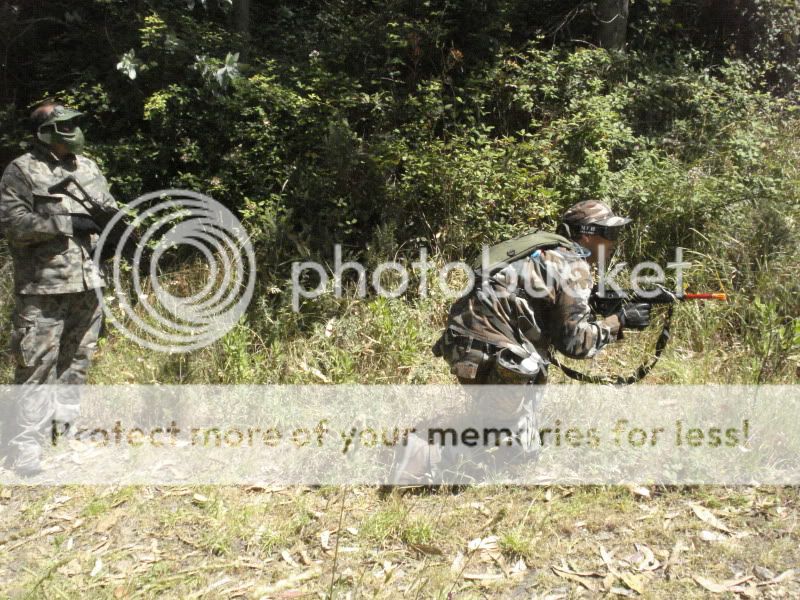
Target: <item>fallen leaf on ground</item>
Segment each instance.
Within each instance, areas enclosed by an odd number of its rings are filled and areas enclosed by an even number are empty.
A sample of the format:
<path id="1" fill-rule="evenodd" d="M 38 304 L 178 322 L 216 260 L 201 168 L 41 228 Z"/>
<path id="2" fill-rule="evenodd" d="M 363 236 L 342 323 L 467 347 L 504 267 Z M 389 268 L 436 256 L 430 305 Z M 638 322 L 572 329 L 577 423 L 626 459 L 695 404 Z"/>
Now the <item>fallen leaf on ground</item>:
<path id="1" fill-rule="evenodd" d="M 336 319 L 337 318 L 333 317 L 327 322 L 325 326 L 324 333 L 325 337 L 331 337 L 333 333 L 334 326 Z"/>
<path id="2" fill-rule="evenodd" d="M 101 558 L 98 557 L 95 562 L 95 564 L 91 572 L 90 573 L 90 577 L 96 577 L 101 571 L 103 567 L 103 563 L 101 559 Z"/>
<path id="3" fill-rule="evenodd" d="M 730 580 L 726 580 L 722 582 L 717 582 L 709 578 L 697 575 L 696 574 L 693 578 L 695 582 L 705 589 L 713 593 L 743 592 L 747 589 L 742 584 L 754 579 L 753 575 Z"/>
<path id="4" fill-rule="evenodd" d="M 158 561 L 158 557 L 156 554 L 148 553 L 140 553 L 135 555 L 136 560 L 140 563 L 154 563 Z M 149 569 L 149 566 L 144 568 Z"/>
<path id="5" fill-rule="evenodd" d="M 466 580 L 475 581 L 496 581 L 501 580 L 505 577 L 501 574 L 485 573 L 464 573 L 462 577 Z"/>
<path id="6" fill-rule="evenodd" d="M 790 569 L 785 571 L 779 575 L 773 578 L 766 581 L 759 582 L 755 585 L 763 586 L 770 585 L 780 583 L 794 579 L 797 574 L 797 569 Z"/>
<path id="7" fill-rule="evenodd" d="M 188 596 L 187 595 L 187 600 L 194 600 L 202 597 L 207 595 L 211 592 L 233 581 L 228 577 L 224 577 L 218 580 L 207 586 L 207 587 Z M 226 594 L 225 597 L 231 597 Z"/>
<path id="8" fill-rule="evenodd" d="M 717 529 L 733 535 L 735 532 L 731 529 L 711 512 L 711 511 L 702 506 L 696 504 L 692 504 L 691 507 L 694 513 L 699 519 Z"/>
<path id="9" fill-rule="evenodd" d="M 469 505 L 486 517 L 491 517 L 491 512 L 487 509 L 483 503 L 478 502 L 474 502 Z"/>
<path id="10" fill-rule="evenodd" d="M 331 545 L 330 540 L 331 532 L 327 530 L 323 530 L 320 535 L 320 539 L 321 547 L 325 550 L 331 550 Z"/>
<path id="11" fill-rule="evenodd" d="M 468 542 L 468 550 L 471 552 L 478 550 L 491 551 L 499 549 L 498 542 L 498 537 L 493 535 L 485 538 L 476 538 Z"/>
<path id="12" fill-rule="evenodd" d="M 678 558 L 683 550 L 687 549 L 687 547 L 683 540 L 679 539 L 676 542 L 664 566 L 664 574 L 667 579 L 670 579 L 672 569 L 677 563 Z"/>
<path id="13" fill-rule="evenodd" d="M 719 542 L 724 541 L 728 538 L 724 535 L 720 533 L 707 530 L 702 530 L 699 535 L 700 539 L 707 542 Z"/>
<path id="14" fill-rule="evenodd" d="M 299 583 L 313 579 L 320 575 L 320 569 L 311 569 L 282 580 L 280 580 L 273 584 L 256 590 L 255 596 L 259 597 L 266 596 L 273 596 L 290 588 Z"/>
<path id="15" fill-rule="evenodd" d="M 644 556 L 635 566 L 636 569 L 640 571 L 654 571 L 661 567 L 661 563 L 655 557 L 654 553 L 647 545 L 636 543 L 635 546 L 637 550 Z"/>
<path id="16" fill-rule="evenodd" d="M 96 532 L 103 533 L 111 529 L 116 524 L 119 519 L 119 514 L 113 512 L 106 515 L 98 521 L 94 528 Z"/>
<path id="17" fill-rule="evenodd" d="M 206 496 L 198 493 L 194 493 L 192 498 L 192 502 L 197 505 L 202 506 L 208 504 L 209 500 L 210 499 Z"/>
<path id="18" fill-rule="evenodd" d="M 330 379 L 316 367 L 310 367 L 306 362 L 301 362 L 299 366 L 303 371 L 312 375 L 321 381 L 326 383 L 330 383 Z"/>
<path id="19" fill-rule="evenodd" d="M 618 578 L 613 573 L 608 573 L 603 579 L 601 585 L 601 589 L 605 590 L 609 590 L 613 587 L 616 582 Z"/>
<path id="20" fill-rule="evenodd" d="M 59 496 L 56 496 L 51 503 L 45 504 L 42 510 L 43 513 L 47 513 L 51 512 L 56 508 L 70 501 L 73 498 L 70 496 L 63 495 Z"/>
<path id="21" fill-rule="evenodd" d="M 769 580 L 775 578 L 775 573 L 771 571 L 771 570 L 761 566 L 757 566 L 753 569 L 757 577 L 762 580 Z"/>
<path id="22" fill-rule="evenodd" d="M 493 527 L 498 523 L 506 516 L 507 512 L 505 508 L 501 508 L 495 515 L 490 517 L 487 521 L 480 525 L 480 529 L 489 529 Z"/>
<path id="23" fill-rule="evenodd" d="M 412 549 L 420 553 L 419 554 L 440 556 L 444 554 L 442 550 L 435 546 L 427 544 L 412 544 L 407 545 Z"/>
<path id="24" fill-rule="evenodd" d="M 652 497 L 650 491 L 647 487 L 641 486 L 629 485 L 627 488 L 631 493 L 637 496 L 648 498 Z"/>
<path id="25" fill-rule="evenodd" d="M 645 582 L 644 578 L 642 576 L 631 573 L 625 572 L 620 573 L 620 577 L 627 587 L 631 589 L 640 594 L 644 594 Z"/>
<path id="26" fill-rule="evenodd" d="M 176 488 L 172 489 L 164 490 L 161 492 L 166 496 L 183 496 L 188 495 L 192 493 L 189 488 Z"/>
<path id="27" fill-rule="evenodd" d="M 499 547 L 499 538 L 494 535 L 483 538 L 476 538 L 470 541 L 467 548 L 468 553 L 478 553 L 480 560 L 493 560 L 499 563 L 503 562 L 501 553 Z"/>
<path id="28" fill-rule="evenodd" d="M 604 546 L 600 545 L 599 549 L 601 557 L 604 563 L 612 575 L 619 577 L 619 571 L 615 567 L 613 563 L 613 554 L 607 551 Z"/>
<path id="29" fill-rule="evenodd" d="M 590 591 L 594 592 L 598 592 L 600 588 L 599 582 L 594 579 L 596 577 L 602 577 L 601 573 L 593 572 L 576 572 L 564 566 L 559 567 L 555 565 L 551 567 L 555 574 L 561 577 L 578 583 Z"/>
<path id="30" fill-rule="evenodd" d="M 64 521 L 71 523 L 73 523 L 77 520 L 75 516 L 64 513 L 54 513 L 49 517 L 52 519 Z"/>
<path id="31" fill-rule="evenodd" d="M 640 594 L 644 594 L 645 579 L 641 576 L 620 570 L 615 567 L 613 561 L 613 554 L 609 552 L 601 545 L 600 550 L 601 558 L 611 574 L 616 577 L 622 580 L 628 588 Z M 648 553 L 642 553 L 642 560 L 647 560 L 648 556 L 655 560 L 651 551 L 645 546 L 637 544 L 637 550 L 641 552 L 641 547 L 647 548 Z"/>
<path id="32" fill-rule="evenodd" d="M 528 567 L 524 559 L 520 558 L 519 560 L 515 562 L 510 571 L 511 576 L 520 576 L 524 574 L 528 569 Z"/>
<path id="33" fill-rule="evenodd" d="M 293 559 L 288 550 L 285 549 L 280 552 L 281 556 L 285 562 L 291 566 L 296 567 L 298 566 L 297 562 Z"/>
<path id="34" fill-rule="evenodd" d="M 388 582 L 392 575 L 396 570 L 397 566 L 392 564 L 390 561 L 383 561 L 381 568 L 376 575 L 384 578 L 384 583 Z"/>
<path id="35" fill-rule="evenodd" d="M 81 568 L 79 561 L 77 559 L 73 559 L 64 565 L 58 568 L 57 571 L 58 573 L 68 577 L 80 574 Z"/>
<path id="36" fill-rule="evenodd" d="M 452 572 L 456 573 L 460 573 L 463 569 L 466 563 L 465 555 L 461 552 L 458 552 L 452 563 L 450 568 Z"/>

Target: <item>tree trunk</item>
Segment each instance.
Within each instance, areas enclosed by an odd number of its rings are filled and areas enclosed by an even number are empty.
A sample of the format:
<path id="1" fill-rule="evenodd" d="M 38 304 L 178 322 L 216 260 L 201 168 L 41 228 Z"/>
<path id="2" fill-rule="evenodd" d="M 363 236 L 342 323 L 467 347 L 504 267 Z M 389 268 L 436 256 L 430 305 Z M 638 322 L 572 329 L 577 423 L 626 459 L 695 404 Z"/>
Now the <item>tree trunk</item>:
<path id="1" fill-rule="evenodd" d="M 629 10 L 629 0 L 599 0 L 596 4 L 596 16 L 600 22 L 598 33 L 599 42 L 600 46 L 609 50 L 618 51 L 624 51 L 626 40 L 626 34 Z"/>
<path id="2" fill-rule="evenodd" d="M 240 61 L 246 61 L 249 48 L 250 34 L 250 0 L 233 0 L 234 16 L 234 25 L 236 32 L 242 36 L 244 44 L 240 49 Z"/>

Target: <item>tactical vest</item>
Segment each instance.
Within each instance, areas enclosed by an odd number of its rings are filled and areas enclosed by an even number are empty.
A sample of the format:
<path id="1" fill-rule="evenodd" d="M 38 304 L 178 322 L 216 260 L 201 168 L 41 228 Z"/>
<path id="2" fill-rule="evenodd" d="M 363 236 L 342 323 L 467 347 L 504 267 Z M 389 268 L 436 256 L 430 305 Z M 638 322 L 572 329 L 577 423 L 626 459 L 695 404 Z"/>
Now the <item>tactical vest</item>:
<path id="1" fill-rule="evenodd" d="M 532 380 L 540 376 L 546 371 L 546 364 L 533 346 L 526 343 L 521 345 L 515 342 L 515 332 L 509 329 L 507 325 L 498 319 L 494 324 L 500 334 L 490 339 L 474 337 L 474 333 L 463 330 L 451 322 L 433 348 L 434 355 L 444 357 L 451 366 L 451 372 L 464 379 L 475 379 L 486 364 L 489 358 L 485 347 L 474 347 L 473 341 L 480 341 L 491 345 L 500 350 L 497 355 L 498 368 Z M 574 248 L 574 243 L 565 237 L 552 233 L 535 230 L 513 239 L 502 242 L 485 250 L 471 265 L 475 273 L 475 284 L 469 295 L 476 293 L 486 270 L 486 277 L 491 278 L 496 273 L 512 263 L 529 257 L 537 251 L 559 247 Z M 530 358 L 539 363 L 535 369 L 521 363 Z"/>
<path id="2" fill-rule="evenodd" d="M 502 242 L 488 248 L 488 272 L 489 276 L 511 263 L 528 257 L 536 251 L 558 247 L 574 248 L 574 242 L 558 234 L 538 230 L 534 230 L 516 238 Z M 471 265 L 477 276 L 481 276 L 483 272 L 483 255 L 476 258 Z"/>

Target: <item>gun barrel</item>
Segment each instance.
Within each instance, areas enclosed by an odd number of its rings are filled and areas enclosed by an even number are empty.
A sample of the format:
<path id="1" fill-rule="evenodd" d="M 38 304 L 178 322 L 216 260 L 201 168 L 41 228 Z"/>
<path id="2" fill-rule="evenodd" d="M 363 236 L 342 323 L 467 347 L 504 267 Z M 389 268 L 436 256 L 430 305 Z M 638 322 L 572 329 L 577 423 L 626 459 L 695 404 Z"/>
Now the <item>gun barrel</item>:
<path id="1" fill-rule="evenodd" d="M 727 301 L 727 294 L 723 293 L 685 293 L 682 295 L 682 299 L 687 300 L 710 300 Z"/>

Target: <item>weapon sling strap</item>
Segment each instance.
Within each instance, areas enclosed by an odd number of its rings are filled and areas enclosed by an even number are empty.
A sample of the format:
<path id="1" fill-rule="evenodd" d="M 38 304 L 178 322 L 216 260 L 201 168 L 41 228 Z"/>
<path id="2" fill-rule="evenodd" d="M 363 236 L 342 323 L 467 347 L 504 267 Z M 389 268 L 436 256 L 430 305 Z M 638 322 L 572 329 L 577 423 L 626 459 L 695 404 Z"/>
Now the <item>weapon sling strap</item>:
<path id="1" fill-rule="evenodd" d="M 647 376 L 657 363 L 666 347 L 670 337 L 670 328 L 675 304 L 669 304 L 663 327 L 655 345 L 654 356 L 647 362 L 643 363 L 629 376 L 618 375 L 615 379 L 609 377 L 584 373 L 571 368 L 561 363 L 555 356 L 551 356 L 550 362 L 560 368 L 564 374 L 571 378 L 584 383 L 608 385 L 632 385 Z"/>

